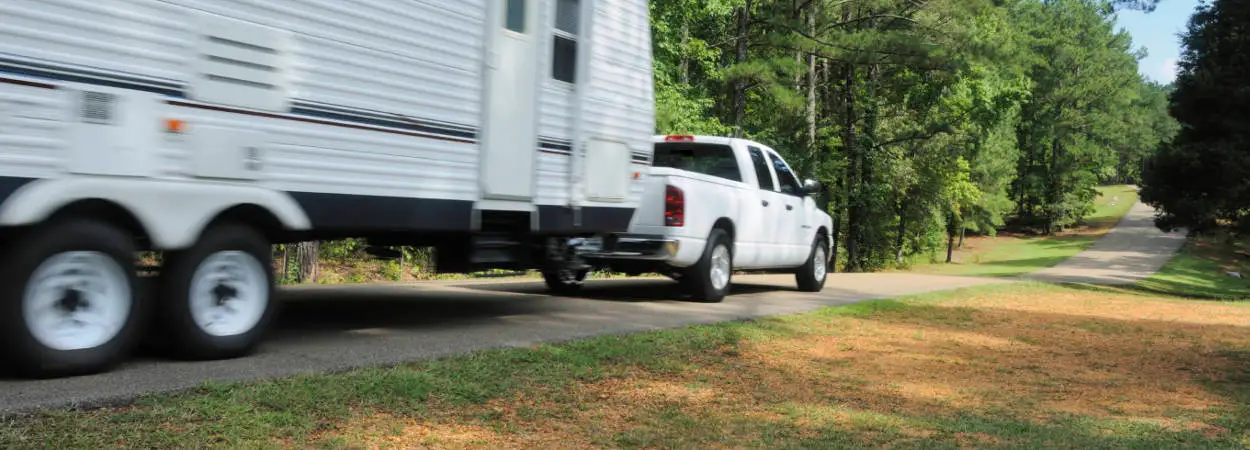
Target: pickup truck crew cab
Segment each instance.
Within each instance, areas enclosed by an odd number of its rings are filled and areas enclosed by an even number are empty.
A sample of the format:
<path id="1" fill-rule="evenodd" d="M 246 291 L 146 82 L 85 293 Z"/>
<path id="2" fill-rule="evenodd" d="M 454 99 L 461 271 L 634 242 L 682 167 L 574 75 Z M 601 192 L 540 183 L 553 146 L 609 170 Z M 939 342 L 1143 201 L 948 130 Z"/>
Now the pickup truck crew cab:
<path id="1" fill-rule="evenodd" d="M 745 139 L 703 136 L 658 136 L 654 138 L 654 165 L 642 183 L 645 190 L 628 232 L 606 236 L 600 243 L 589 242 L 580 246 L 579 255 L 589 267 L 596 266 L 631 274 L 656 271 L 680 281 L 695 300 L 717 302 L 727 294 L 734 270 L 757 270 L 795 273 L 799 289 L 811 292 L 821 291 L 826 278 L 832 220 L 813 198 L 820 185 L 812 180 L 801 183 L 789 165 L 769 146 Z M 548 284 L 554 291 L 580 287 L 585 270 L 579 272 L 545 273 Z"/>

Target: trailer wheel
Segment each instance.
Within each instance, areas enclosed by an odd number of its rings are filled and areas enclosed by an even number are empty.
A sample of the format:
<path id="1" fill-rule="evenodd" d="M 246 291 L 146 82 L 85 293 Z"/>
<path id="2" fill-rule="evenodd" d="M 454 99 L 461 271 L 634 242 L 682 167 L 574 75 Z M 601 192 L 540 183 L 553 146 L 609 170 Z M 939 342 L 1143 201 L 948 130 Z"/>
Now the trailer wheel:
<path id="1" fill-rule="evenodd" d="M 828 241 L 822 236 L 818 236 L 814 242 L 813 247 L 805 264 L 799 267 L 796 272 L 796 280 L 799 290 L 806 292 L 819 292 L 823 289 L 827 276 L 828 259 L 827 255 Z"/>
<path id="2" fill-rule="evenodd" d="M 732 242 L 727 232 L 718 228 L 712 230 L 702 256 L 698 262 L 687 269 L 681 281 L 695 301 L 714 303 L 722 301 L 729 291 L 733 272 L 733 257 L 731 248 Z"/>
<path id="3" fill-rule="evenodd" d="M 159 325 L 160 329 L 158 345 L 170 351 L 172 358 L 202 360 L 232 358 L 248 354 L 259 344 L 276 311 L 270 245 L 266 238 L 252 228 L 236 224 L 212 226 L 191 249 L 170 254 L 160 280 Z"/>
<path id="4" fill-rule="evenodd" d="M 549 270 L 543 271 L 543 278 L 549 290 L 559 295 L 573 295 L 578 293 L 584 285 L 584 280 L 588 274 L 588 270 L 578 270 L 562 269 L 560 270 Z"/>
<path id="5" fill-rule="evenodd" d="M 123 360 L 136 343 L 142 323 L 143 301 L 134 267 L 134 242 L 127 233 L 104 222 L 86 219 L 70 219 L 39 226 L 10 240 L 0 265 L 0 361 L 18 376 L 47 377 L 88 374 L 107 371 Z"/>

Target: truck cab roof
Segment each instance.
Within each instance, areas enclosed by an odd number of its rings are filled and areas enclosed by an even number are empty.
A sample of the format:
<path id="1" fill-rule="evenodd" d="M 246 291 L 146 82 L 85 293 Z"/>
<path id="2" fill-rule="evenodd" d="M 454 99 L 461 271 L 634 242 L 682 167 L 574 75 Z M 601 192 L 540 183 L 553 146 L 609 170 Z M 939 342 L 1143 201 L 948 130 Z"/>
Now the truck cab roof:
<path id="1" fill-rule="evenodd" d="M 687 135 L 656 135 L 652 138 L 654 143 L 681 142 L 732 145 L 739 142 L 755 142 L 746 139 L 729 137 L 715 136 Z"/>

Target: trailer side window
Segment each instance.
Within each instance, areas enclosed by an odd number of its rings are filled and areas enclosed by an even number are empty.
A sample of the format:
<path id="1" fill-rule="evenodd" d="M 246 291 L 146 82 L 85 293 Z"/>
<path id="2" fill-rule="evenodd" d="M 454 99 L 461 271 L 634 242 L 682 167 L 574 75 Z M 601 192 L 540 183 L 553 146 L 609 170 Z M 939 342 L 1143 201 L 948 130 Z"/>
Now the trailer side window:
<path id="1" fill-rule="evenodd" d="M 526 0 L 507 0 L 506 9 L 506 22 L 505 26 L 508 30 L 524 34 L 525 30 Z"/>
<path id="2" fill-rule="evenodd" d="M 576 76 L 577 36 L 580 30 L 580 21 L 581 17 L 579 0 L 558 0 L 556 8 L 556 19 L 553 43 L 552 76 L 557 80 L 574 84 Z"/>

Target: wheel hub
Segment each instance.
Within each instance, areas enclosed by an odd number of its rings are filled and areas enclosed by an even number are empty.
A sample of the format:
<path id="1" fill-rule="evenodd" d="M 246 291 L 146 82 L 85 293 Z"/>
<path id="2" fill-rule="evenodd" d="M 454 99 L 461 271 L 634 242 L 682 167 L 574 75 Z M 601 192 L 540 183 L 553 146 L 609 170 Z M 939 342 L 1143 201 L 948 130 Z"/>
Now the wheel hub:
<path id="1" fill-rule="evenodd" d="M 85 296 L 82 290 L 70 288 L 65 289 L 60 299 L 56 302 L 56 306 L 64 315 L 69 316 L 76 312 L 90 308 L 90 302 Z"/>
<path id="2" fill-rule="evenodd" d="M 227 301 L 238 298 L 239 294 L 238 289 L 224 283 L 218 283 L 216 287 L 212 289 L 212 294 L 215 298 L 215 305 L 220 307 L 225 305 Z"/>
<path id="3" fill-rule="evenodd" d="M 249 332 L 261 321 L 269 301 L 268 279 L 263 265 L 252 255 L 239 251 L 222 251 L 210 255 L 201 262 L 192 275 L 190 298 L 190 311 L 193 319 L 203 332 L 213 336 L 231 336 Z"/>
<path id="4" fill-rule="evenodd" d="M 41 344 L 55 350 L 65 351 L 89 349 L 106 344 L 121 332 L 128 320 L 132 303 L 130 280 L 126 271 L 109 255 L 92 251 L 72 251 L 53 255 L 40 264 L 32 274 L 22 300 L 22 308 L 26 326 L 32 337 Z"/>
<path id="5" fill-rule="evenodd" d="M 710 279 L 714 288 L 718 290 L 723 289 L 728 285 L 732 269 L 732 264 L 730 254 L 727 248 L 723 246 L 716 246 L 713 251 L 710 268 Z"/>

